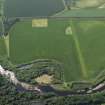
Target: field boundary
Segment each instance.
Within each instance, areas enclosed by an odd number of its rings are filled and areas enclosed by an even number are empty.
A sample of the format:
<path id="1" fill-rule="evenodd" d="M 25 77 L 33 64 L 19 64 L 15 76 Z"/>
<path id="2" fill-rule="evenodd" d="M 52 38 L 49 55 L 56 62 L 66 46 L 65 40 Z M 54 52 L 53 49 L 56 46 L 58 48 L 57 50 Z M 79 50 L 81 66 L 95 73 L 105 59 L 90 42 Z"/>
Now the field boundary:
<path id="1" fill-rule="evenodd" d="M 11 18 L 7 17 L 9 19 L 18 19 L 16 18 L 20 19 L 24 19 L 22 20 L 27 19 L 32 19 L 30 20 L 34 19 L 38 19 L 42 18 L 43 20 L 43 18 L 52 19 L 60 19 L 58 18 L 65 19 L 104 19 L 105 21 L 105 17 L 103 16 L 99 16 L 95 17 L 95 16 L 90 17 L 88 16 L 89 17 L 85 16 L 56 16 L 58 17 L 55 16 L 56 14 L 53 16 L 44 16 L 30 17 L 9 17 Z M 65 10 L 64 10 L 60 12 L 65 12 Z"/>

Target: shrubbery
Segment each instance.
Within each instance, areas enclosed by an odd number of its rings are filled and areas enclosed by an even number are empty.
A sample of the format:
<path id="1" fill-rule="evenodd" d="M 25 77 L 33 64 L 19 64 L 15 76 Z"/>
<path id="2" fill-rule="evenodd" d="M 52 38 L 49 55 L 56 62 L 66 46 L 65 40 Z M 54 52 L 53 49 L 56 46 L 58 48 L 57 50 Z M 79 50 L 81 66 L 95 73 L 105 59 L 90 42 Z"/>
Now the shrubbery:
<path id="1" fill-rule="evenodd" d="M 13 69 L 14 73 L 15 71 L 16 76 L 20 81 L 27 82 L 32 84 L 36 84 L 35 79 L 36 78 L 39 76 L 44 75 L 42 74 L 54 75 L 55 80 L 57 80 L 54 82 L 57 82 L 58 79 L 59 82 L 63 80 L 62 78 L 63 78 L 62 74 L 63 75 L 62 71 L 63 72 L 62 66 L 58 63 L 56 61 L 50 60 L 37 60 L 35 61 L 31 64 L 30 62 L 29 65 L 27 63 L 27 65 L 24 64 L 19 67 Z M 28 69 L 26 66 L 29 66 L 30 64 L 30 66 Z"/>
<path id="2" fill-rule="evenodd" d="M 31 105 L 31 103 L 32 103 L 39 100 L 43 100 L 43 95 L 42 97 L 39 93 L 39 95 L 34 92 L 28 92 L 22 91 L 24 92 L 19 91 L 21 92 L 17 91 L 17 90 L 15 86 L 12 85 L 14 84 L 12 84 L 2 77 L 0 77 L 0 105 Z"/>

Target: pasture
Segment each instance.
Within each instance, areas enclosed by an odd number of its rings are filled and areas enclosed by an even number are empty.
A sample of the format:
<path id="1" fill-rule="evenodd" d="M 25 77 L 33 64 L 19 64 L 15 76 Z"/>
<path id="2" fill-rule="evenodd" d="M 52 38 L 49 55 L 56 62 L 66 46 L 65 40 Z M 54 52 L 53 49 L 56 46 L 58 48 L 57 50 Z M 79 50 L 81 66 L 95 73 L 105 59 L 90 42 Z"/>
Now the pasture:
<path id="1" fill-rule="evenodd" d="M 6 53 L 6 48 L 4 40 L 4 38 L 0 37 L 0 56 L 4 56 L 8 53 Z"/>
<path id="2" fill-rule="evenodd" d="M 104 67 L 105 59 L 105 31 L 105 22 L 103 21 L 94 21 L 90 20 L 84 21 L 79 20 L 59 19 L 49 19 L 48 22 L 48 26 L 46 27 L 32 27 L 32 21 L 22 21 L 15 24 L 12 28 L 9 34 L 10 34 L 10 60 L 15 64 L 28 63 L 26 62 L 31 61 L 37 59 L 54 59 L 62 63 L 64 70 L 65 81 L 70 82 L 68 81 L 92 80 L 102 71 L 104 70 L 105 66 Z"/>
<path id="3" fill-rule="evenodd" d="M 105 69 L 105 46 L 104 48 L 105 44 L 105 21 L 96 21 L 98 20 L 94 21 L 96 20 L 91 21 L 87 20 L 88 21 L 76 21 L 74 22 L 76 30 L 76 33 L 78 37 L 78 39 L 80 43 L 81 48 L 81 52 L 82 52 L 86 67 L 87 67 L 87 72 L 89 77 L 93 77 L 93 78 L 97 75 L 102 71 Z"/>
<path id="4" fill-rule="evenodd" d="M 105 17 L 105 9 L 104 8 L 102 9 L 79 9 L 69 10 L 65 10 L 58 13 L 52 16 L 53 17 L 66 17 L 64 18 L 70 17 L 74 17 L 79 18 L 77 17 L 84 18 L 93 18 L 93 20 L 96 16 L 96 18 L 101 17 Z"/>
<path id="5" fill-rule="evenodd" d="M 52 20 L 48 20 L 48 27 L 42 27 L 40 28 L 36 27 L 32 27 L 32 25 L 31 21 L 24 22 L 20 22 L 14 25 L 10 32 L 10 58 L 13 63 L 16 64 L 26 63 L 26 62 L 37 59 L 54 59 L 60 62 L 61 62 L 64 67 L 65 72 L 64 70 L 65 77 L 67 81 L 74 80 L 79 80 L 82 78 L 82 74 L 80 71 L 80 66 L 77 57 L 77 55 L 75 47 L 74 42 L 71 35 L 66 35 L 65 32 L 66 28 L 70 26 L 69 20 L 60 20 L 50 19 Z"/>

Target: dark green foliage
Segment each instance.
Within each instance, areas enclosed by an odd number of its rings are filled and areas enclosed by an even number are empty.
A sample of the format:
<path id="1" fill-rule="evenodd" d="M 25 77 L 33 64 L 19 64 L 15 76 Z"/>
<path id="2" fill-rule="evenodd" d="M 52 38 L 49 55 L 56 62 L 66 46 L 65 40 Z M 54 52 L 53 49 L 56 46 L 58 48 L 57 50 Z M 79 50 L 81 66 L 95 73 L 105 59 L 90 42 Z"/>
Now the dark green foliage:
<path id="1" fill-rule="evenodd" d="M 27 92 L 23 91 L 22 93 L 22 91 L 18 92 L 15 86 L 12 85 L 14 84 L 12 84 L 2 77 L 0 77 L 0 105 L 30 105 L 30 103 L 32 103 L 41 99 L 43 99 L 43 97 L 39 95 L 34 92 Z"/>
<path id="2" fill-rule="evenodd" d="M 52 99 L 53 98 L 49 99 L 48 99 L 44 101 L 45 105 L 99 105 L 103 103 L 105 103 L 105 95 L 102 95 L 102 92 L 101 94 L 99 93 L 95 93 L 97 94 L 83 95 L 78 95 L 63 97 L 56 97 Z"/>
<path id="3" fill-rule="evenodd" d="M 42 94 L 37 94 L 34 92 L 25 91 L 19 90 L 19 88 L 14 86 L 6 79 L 2 77 L 0 77 L 0 104 L 5 105 L 31 105 L 37 101 L 44 101 L 44 104 L 47 105 L 76 105 L 74 104 L 79 105 L 91 105 L 90 103 L 94 104 L 95 103 L 99 103 L 103 102 L 104 99 L 105 101 L 105 95 L 104 93 L 100 93 L 89 95 L 78 95 L 63 97 L 57 97 L 52 93 L 53 94 L 49 93 L 45 94 L 41 95 Z M 11 65 L 11 64 L 7 58 L 8 57 L 1 57 L 0 62 L 3 67 L 9 68 L 11 67 L 15 72 L 17 75 L 21 75 L 21 79 L 23 75 L 23 80 L 24 78 L 25 80 L 27 72 L 26 74 L 20 73 L 17 71 L 20 69 L 13 69 L 15 67 Z M 37 65 L 38 66 L 33 65 L 34 69 L 32 69 L 34 70 L 29 72 L 31 72 L 30 74 L 31 76 L 31 73 L 34 72 L 35 67 L 36 68 L 40 68 L 39 67 L 41 68 L 41 66 Z M 40 71 L 39 69 L 40 73 L 39 74 L 43 72 L 42 68 Z M 29 79 L 26 79 L 27 83 L 28 82 L 27 80 Z M 19 71 L 23 71 L 25 70 L 21 70 Z M 29 76 L 27 78 L 31 79 L 29 77 Z M 54 72 L 49 72 L 52 73 Z M 28 71 L 27 69 L 26 71 Z"/>
<path id="4" fill-rule="evenodd" d="M 9 60 L 9 59 L 6 55 L 4 56 L 0 56 L 0 64 L 3 68 L 11 70 L 14 66 Z"/>
<path id="5" fill-rule="evenodd" d="M 3 56 L 7 55 L 6 50 L 5 41 L 4 43 L 4 38 L 0 36 L 0 57 Z"/>
<path id="6" fill-rule="evenodd" d="M 42 59 L 38 60 L 36 60 L 32 62 L 27 64 L 23 64 L 17 67 L 18 68 L 13 68 L 13 70 L 15 73 L 17 78 L 21 81 L 27 82 L 32 84 L 36 84 L 35 79 L 36 78 L 39 76 L 44 75 L 42 74 L 54 75 L 54 78 L 57 80 L 54 82 L 61 82 L 62 80 L 62 83 L 64 79 L 63 76 L 63 69 L 62 64 L 61 64 L 58 62 L 54 60 Z"/>
<path id="7" fill-rule="evenodd" d="M 8 35 L 8 33 L 11 28 L 15 23 L 20 21 L 21 20 L 17 18 L 15 19 L 6 19 L 3 21 L 4 27 L 4 31 L 5 31 L 4 35 Z"/>

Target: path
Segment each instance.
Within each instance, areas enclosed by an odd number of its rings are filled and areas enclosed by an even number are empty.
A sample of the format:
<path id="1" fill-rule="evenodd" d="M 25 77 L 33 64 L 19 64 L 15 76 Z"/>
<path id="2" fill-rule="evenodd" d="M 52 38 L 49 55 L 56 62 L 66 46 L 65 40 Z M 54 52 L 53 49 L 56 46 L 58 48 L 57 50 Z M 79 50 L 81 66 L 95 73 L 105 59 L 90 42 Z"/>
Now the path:
<path id="1" fill-rule="evenodd" d="M 82 73 L 85 79 L 86 77 L 87 79 L 88 74 L 87 76 L 87 71 L 84 59 L 82 54 L 80 45 L 77 35 L 73 22 L 72 20 L 70 23 L 72 30 L 73 33 L 72 34 L 73 39 L 75 43 L 75 46 L 77 51 L 78 57 L 80 64 Z"/>

